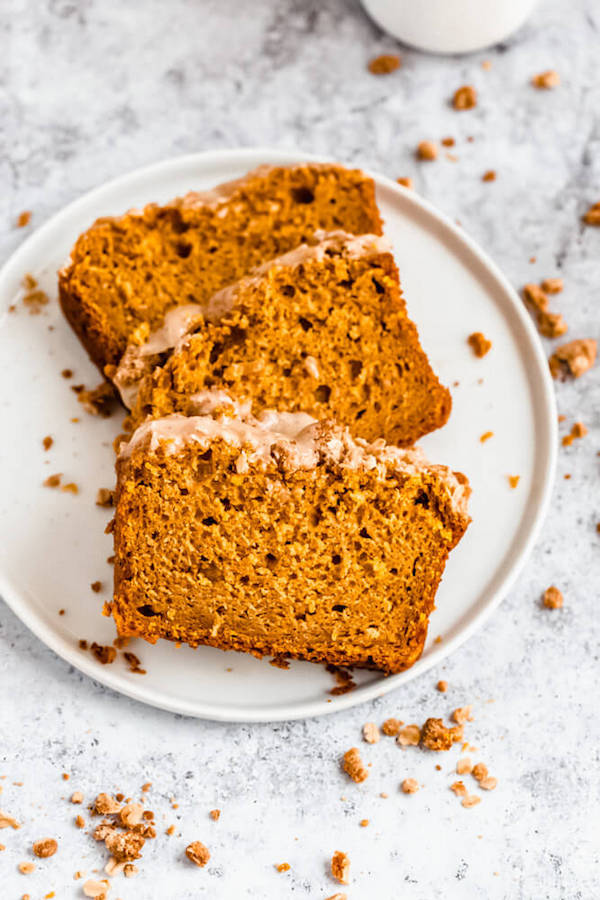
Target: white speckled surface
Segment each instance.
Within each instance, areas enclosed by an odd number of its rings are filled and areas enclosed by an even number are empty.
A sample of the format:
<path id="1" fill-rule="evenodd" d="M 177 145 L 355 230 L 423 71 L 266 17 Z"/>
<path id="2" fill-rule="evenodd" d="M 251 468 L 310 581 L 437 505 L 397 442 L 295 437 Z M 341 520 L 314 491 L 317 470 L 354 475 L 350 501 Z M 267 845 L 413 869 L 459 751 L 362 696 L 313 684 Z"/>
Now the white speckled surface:
<path id="1" fill-rule="evenodd" d="M 69 668 L 38 642 L 0 603 L 0 774 L 5 776 L 0 806 L 24 822 L 21 831 L 0 831 L 1 899 L 84 896 L 72 873 L 100 867 L 99 846 L 72 824 L 77 810 L 66 801 L 71 791 L 119 790 L 134 795 L 145 781 L 153 782 L 149 804 L 157 814 L 160 838 L 148 845 L 136 880 L 115 879 L 109 897 L 131 900 L 305 896 L 325 899 L 337 890 L 326 869 L 333 850 L 348 851 L 352 864 L 349 900 L 381 898 L 597 898 L 599 891 L 598 665 L 600 558 L 598 468 L 600 366 L 578 382 L 557 386 L 559 407 L 569 425 L 581 418 L 590 435 L 561 452 L 553 509 L 536 551 L 514 590 L 488 624 L 443 666 L 381 701 L 327 719 L 272 726 L 224 726 L 172 716 L 118 697 Z M 436 58 L 405 51 L 403 69 L 383 79 L 364 71 L 370 56 L 396 49 L 349 0 L 256 0 L 251 4 L 222 0 L 131 3 L 4 0 L 0 17 L 3 51 L 0 57 L 0 238 L 4 260 L 28 232 L 12 227 L 20 210 L 33 209 L 32 228 L 80 193 L 129 169 L 173 154 L 211 148 L 272 144 L 331 155 L 394 175 L 412 175 L 417 189 L 460 222 L 487 249 L 516 285 L 550 275 L 565 277 L 565 291 L 555 301 L 575 337 L 598 337 L 600 230 L 580 227 L 580 214 L 600 197 L 600 82 L 597 71 L 600 11 L 595 0 L 547 0 L 524 29 L 505 45 L 470 57 Z M 366 783 L 354 786 L 338 771 L 339 754 L 360 740 L 361 723 L 396 715 L 410 723 L 444 713 L 472 702 L 475 719 L 466 733 L 500 784 L 478 807 L 466 811 L 448 789 L 458 751 L 436 757 L 413 749 L 401 750 L 389 739 L 362 751 L 373 767 Z M 412 151 L 419 140 L 454 135 L 456 161 L 416 164 Z M 30 841 L 47 835 L 59 839 L 60 852 L 30 875 L 20 875 L 16 864 L 31 858 Z M 475 83 L 481 96 L 476 111 L 456 113 L 448 104 L 448 96 L 463 83 Z M 203 840 L 213 853 L 207 869 L 199 870 L 181 858 L 186 843 Z M 531 74 L 556 67 L 564 83 L 554 92 L 538 92 L 529 86 Z M 540 593 L 552 582 L 564 589 L 565 609 L 552 612 L 540 607 Z M 415 796 L 400 795 L 397 785 L 409 775 L 424 785 Z M 497 182 L 484 184 L 479 176 L 490 167 L 498 171 Z M 451 685 L 445 696 L 434 691 L 438 677 Z M 272 864 L 289 861 L 291 872 L 278 874 Z M 207 817 L 214 806 L 223 809 L 218 824 Z M 178 829 L 171 838 L 162 834 L 170 822 Z"/>

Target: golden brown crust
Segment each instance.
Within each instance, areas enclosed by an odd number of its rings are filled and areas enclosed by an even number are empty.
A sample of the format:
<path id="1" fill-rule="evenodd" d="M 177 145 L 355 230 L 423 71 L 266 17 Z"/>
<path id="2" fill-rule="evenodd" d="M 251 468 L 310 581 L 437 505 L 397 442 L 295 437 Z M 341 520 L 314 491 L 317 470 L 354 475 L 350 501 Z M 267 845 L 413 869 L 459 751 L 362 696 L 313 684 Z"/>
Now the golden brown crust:
<path id="1" fill-rule="evenodd" d="M 245 181 L 223 191 L 223 196 L 208 199 L 192 194 L 161 207 L 155 204 L 117 218 L 101 218 L 79 238 L 72 251 L 70 263 L 59 273 L 59 296 L 63 311 L 94 362 L 104 374 L 104 366 L 117 364 L 125 349 L 129 335 L 145 321 L 152 327 L 159 324 L 168 308 L 192 301 L 202 303 L 224 285 L 237 280 L 265 259 L 272 258 L 304 241 L 312 241 L 315 230 L 341 228 L 352 233 L 381 233 L 382 224 L 375 201 L 374 183 L 361 172 L 334 165 L 305 164 L 291 167 L 277 166 L 251 173 Z"/>

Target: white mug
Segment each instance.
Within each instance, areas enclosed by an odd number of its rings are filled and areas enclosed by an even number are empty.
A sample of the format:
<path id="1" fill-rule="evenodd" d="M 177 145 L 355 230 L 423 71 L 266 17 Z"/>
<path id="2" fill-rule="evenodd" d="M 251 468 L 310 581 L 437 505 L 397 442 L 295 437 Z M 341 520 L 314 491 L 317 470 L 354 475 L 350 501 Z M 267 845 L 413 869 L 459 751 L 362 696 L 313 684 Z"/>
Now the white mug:
<path id="1" fill-rule="evenodd" d="M 363 5 L 370 16 L 380 27 L 402 42 L 423 50 L 438 53 L 460 53 L 476 51 L 502 41 L 523 24 L 539 0 L 362 0 Z"/>

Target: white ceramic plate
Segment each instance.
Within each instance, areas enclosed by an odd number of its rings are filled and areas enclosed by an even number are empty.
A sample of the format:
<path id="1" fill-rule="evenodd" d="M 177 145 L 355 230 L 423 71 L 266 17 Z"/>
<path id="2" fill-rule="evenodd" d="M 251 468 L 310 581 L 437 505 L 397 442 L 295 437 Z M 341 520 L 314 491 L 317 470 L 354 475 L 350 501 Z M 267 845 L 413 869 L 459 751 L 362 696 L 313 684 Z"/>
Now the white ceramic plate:
<path id="1" fill-rule="evenodd" d="M 70 663 L 111 688 L 148 703 L 188 715 L 231 721 L 270 721 L 324 714 L 382 695 L 435 665 L 470 636 L 508 591 L 529 554 L 547 507 L 555 467 L 556 417 L 553 390 L 538 337 L 515 292 L 484 253 L 454 225 L 413 192 L 374 174 L 387 235 L 393 242 L 408 306 L 436 372 L 453 393 L 453 411 L 447 427 L 421 441 L 431 458 L 467 473 L 472 485 L 471 526 L 447 565 L 422 658 L 407 672 L 387 678 L 378 673 L 356 672 L 357 689 L 339 697 L 331 697 L 332 678 L 321 666 L 293 661 L 288 671 L 275 668 L 268 661 L 208 648 L 179 648 L 164 641 L 152 647 L 139 640 L 132 645 L 148 674 L 131 674 L 122 658 L 105 667 L 77 646 L 80 637 L 109 644 L 115 636 L 112 621 L 101 616 L 102 600 L 109 595 L 113 570 L 105 561 L 112 552 L 112 539 L 102 533 L 111 512 L 94 506 L 97 490 L 114 484 L 112 443 L 122 416 L 94 419 L 83 410 L 70 386 L 81 382 L 93 387 L 100 378 L 60 313 L 56 299 L 56 270 L 63 264 L 76 237 L 99 216 L 113 214 L 237 177 L 260 163 L 288 163 L 315 157 L 276 150 L 258 149 L 190 155 L 146 168 L 107 184 L 68 206 L 27 239 L 0 273 L 0 595 L 39 638 Z M 38 316 L 29 315 L 21 302 L 20 279 L 29 271 L 54 300 Z M 482 331 L 494 344 L 485 359 L 475 359 L 465 340 L 472 331 Z M 78 495 L 41 487 L 47 475 L 57 473 L 81 487 Z M 52 435 L 55 445 L 44 453 L 41 438 Z M 98 579 L 105 585 L 102 594 L 93 593 L 89 585 Z M 520 475 L 518 488 L 510 489 L 507 475 Z M 60 376 L 65 367 L 75 371 L 71 382 Z M 489 431 L 495 436 L 481 444 L 480 434 Z"/>

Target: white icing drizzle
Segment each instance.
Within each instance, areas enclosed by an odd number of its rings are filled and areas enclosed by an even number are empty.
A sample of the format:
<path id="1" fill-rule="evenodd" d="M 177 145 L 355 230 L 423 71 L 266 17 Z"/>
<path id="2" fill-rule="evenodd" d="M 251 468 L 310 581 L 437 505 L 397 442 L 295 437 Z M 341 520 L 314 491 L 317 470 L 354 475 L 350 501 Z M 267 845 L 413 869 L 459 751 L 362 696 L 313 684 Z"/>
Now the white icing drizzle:
<path id="1" fill-rule="evenodd" d="M 446 467 L 430 464 L 420 448 L 401 449 L 387 444 L 382 438 L 370 444 L 361 438 L 353 439 L 347 429 L 330 422 L 320 422 L 304 412 L 291 413 L 268 410 L 256 417 L 252 416 L 249 404 L 239 404 L 221 390 L 210 390 L 196 394 L 196 405 L 204 414 L 186 417 L 178 413 L 161 419 L 147 421 L 138 427 L 129 442 L 121 447 L 119 460 L 127 459 L 136 447 L 146 442 L 150 452 L 156 452 L 159 446 L 168 454 L 176 454 L 192 443 L 204 450 L 217 440 L 222 440 L 241 451 L 235 464 L 238 474 L 247 474 L 250 464 L 267 467 L 276 457 L 285 470 L 314 468 L 321 460 L 346 468 L 376 470 L 382 479 L 390 470 L 412 475 L 427 472 L 434 474 L 446 491 L 456 512 L 466 516 L 470 489 L 466 480 Z"/>

